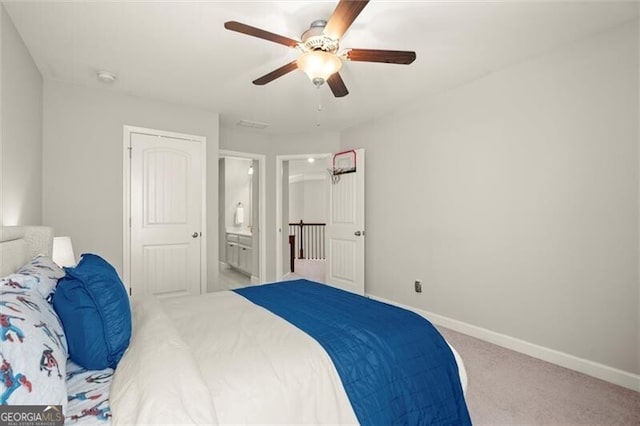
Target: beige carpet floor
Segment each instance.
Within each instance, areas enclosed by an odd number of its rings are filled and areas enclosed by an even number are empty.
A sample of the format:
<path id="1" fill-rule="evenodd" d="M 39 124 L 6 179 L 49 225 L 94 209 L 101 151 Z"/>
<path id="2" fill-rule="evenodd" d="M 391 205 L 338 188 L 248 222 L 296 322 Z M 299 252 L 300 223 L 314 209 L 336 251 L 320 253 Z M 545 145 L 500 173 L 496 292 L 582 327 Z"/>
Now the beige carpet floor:
<path id="1" fill-rule="evenodd" d="M 464 361 L 469 379 L 469 385 L 466 398 L 473 424 L 480 425 L 640 425 L 640 393 L 543 361 L 438 326 L 442 334 L 460 354 Z"/>

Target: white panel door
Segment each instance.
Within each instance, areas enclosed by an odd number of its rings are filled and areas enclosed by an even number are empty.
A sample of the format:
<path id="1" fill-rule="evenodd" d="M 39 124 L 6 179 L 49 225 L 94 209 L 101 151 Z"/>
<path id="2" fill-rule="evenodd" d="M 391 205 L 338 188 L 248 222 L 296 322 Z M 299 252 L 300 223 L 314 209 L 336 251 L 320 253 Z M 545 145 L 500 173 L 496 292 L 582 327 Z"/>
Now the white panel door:
<path id="1" fill-rule="evenodd" d="M 331 285 L 358 294 L 364 294 L 364 261 L 365 247 L 364 240 L 365 228 L 364 205 L 365 153 L 363 149 L 357 149 L 356 154 L 356 172 L 339 175 L 339 179 L 333 181 L 329 178 L 329 211 L 326 229 L 326 282 Z"/>
<path id="2" fill-rule="evenodd" d="M 171 296 L 201 293 L 201 259 L 202 169 L 200 142 L 175 138 L 138 133 L 131 133 L 130 145 L 131 149 L 130 176 L 131 252 L 131 294 L 152 294 L 160 296 Z"/>

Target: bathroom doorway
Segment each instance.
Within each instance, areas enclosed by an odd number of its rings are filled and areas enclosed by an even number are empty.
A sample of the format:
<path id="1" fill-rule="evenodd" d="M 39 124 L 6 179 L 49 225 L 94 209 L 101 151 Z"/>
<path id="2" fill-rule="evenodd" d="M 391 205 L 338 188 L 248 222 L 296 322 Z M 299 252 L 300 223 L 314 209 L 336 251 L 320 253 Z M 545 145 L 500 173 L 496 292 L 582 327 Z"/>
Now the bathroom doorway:
<path id="1" fill-rule="evenodd" d="M 239 288 L 264 282 L 265 272 L 265 212 L 264 205 L 265 159 L 263 155 L 220 150 L 219 155 L 219 271 L 217 290 L 226 290 Z"/>

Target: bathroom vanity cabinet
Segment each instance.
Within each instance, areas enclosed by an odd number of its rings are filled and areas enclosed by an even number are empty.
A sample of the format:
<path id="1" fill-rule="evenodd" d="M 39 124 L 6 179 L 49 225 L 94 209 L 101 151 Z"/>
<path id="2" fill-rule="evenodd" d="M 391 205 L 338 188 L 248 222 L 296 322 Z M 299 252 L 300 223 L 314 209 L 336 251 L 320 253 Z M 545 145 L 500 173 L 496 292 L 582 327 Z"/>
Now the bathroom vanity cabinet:
<path id="1" fill-rule="evenodd" d="M 252 267 L 252 236 L 242 233 L 238 233 L 226 232 L 226 256 L 227 264 L 241 272 L 250 276 L 253 274 Z"/>

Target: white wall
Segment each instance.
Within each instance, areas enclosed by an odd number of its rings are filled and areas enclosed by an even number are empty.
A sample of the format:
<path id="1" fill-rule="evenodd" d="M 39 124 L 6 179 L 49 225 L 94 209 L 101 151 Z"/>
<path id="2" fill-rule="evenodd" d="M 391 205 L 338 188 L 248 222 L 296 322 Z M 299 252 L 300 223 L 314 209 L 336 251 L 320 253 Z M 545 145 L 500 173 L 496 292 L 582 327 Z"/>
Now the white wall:
<path id="1" fill-rule="evenodd" d="M 241 128 L 231 128 L 221 127 L 220 132 L 220 149 L 251 153 L 264 154 L 266 161 L 266 208 L 266 216 L 267 230 L 262 234 L 266 236 L 267 251 L 266 256 L 267 275 L 266 280 L 275 280 L 275 252 L 276 236 L 280 226 L 276 224 L 275 213 L 276 199 L 276 175 L 275 156 L 282 155 L 338 152 L 340 144 L 340 134 L 330 132 L 318 132 L 303 134 L 271 135 Z"/>
<path id="2" fill-rule="evenodd" d="M 328 183 L 326 178 L 310 177 L 300 176 L 290 183 L 289 208 L 290 223 L 302 221 L 309 223 L 326 223 L 327 217 L 327 187 Z"/>
<path id="3" fill-rule="evenodd" d="M 640 372 L 640 178 L 639 176 L 638 191 L 638 202 L 637 204 L 639 213 L 637 217 L 638 223 L 638 253 L 637 251 L 638 269 L 637 312 L 637 341 L 636 350 L 638 355 L 637 364 L 637 371 Z M 638 147 L 637 152 L 638 168 L 640 168 L 640 111 L 637 112 L 637 131 L 638 139 L 637 137 Z M 637 63 L 640 63 L 640 18 L 636 24 L 638 28 L 636 31 L 636 36 L 637 40 L 636 47 Z M 637 86 L 637 101 L 638 109 L 640 110 L 640 83 Z M 640 3 L 637 4 L 638 11 L 640 11 Z M 637 172 L 640 176 L 640 170 Z"/>
<path id="4" fill-rule="evenodd" d="M 342 134 L 342 148 L 363 147 L 367 150 L 366 209 L 367 221 L 366 267 L 366 292 L 632 373 L 640 373 L 638 250 L 639 159 L 638 154 L 638 30 L 636 24 L 618 28 L 493 74 L 452 91 L 422 101 L 391 116 L 354 127 Z M 424 293 L 414 293 L 413 279 L 422 278 Z"/>
<path id="5" fill-rule="evenodd" d="M 299 180 L 292 183 L 290 180 L 289 187 L 289 223 L 297 223 L 301 220 L 304 220 L 305 206 L 305 180 Z"/>
<path id="6" fill-rule="evenodd" d="M 0 224 L 5 225 L 37 225 L 42 223 L 42 107 L 43 85 L 42 77 L 14 25 L 3 6 L 0 3 L 1 25 L 1 111 L 0 178 Z"/>
<path id="7" fill-rule="evenodd" d="M 304 221 L 312 223 L 326 223 L 327 219 L 327 189 L 328 181 L 326 177 L 321 178 L 323 179 L 309 179 L 304 181 Z"/>
<path id="8" fill-rule="evenodd" d="M 251 185 L 252 175 L 247 174 L 253 160 L 228 157 L 225 160 L 225 222 L 226 230 L 245 230 L 251 223 L 252 214 L 251 195 Z M 244 211 L 244 220 L 242 225 L 235 225 L 235 218 L 236 208 L 238 203 L 242 203 Z"/>
<path id="9" fill-rule="evenodd" d="M 212 281 L 217 278 L 218 264 L 218 113 L 129 96 L 106 89 L 93 89 L 70 84 L 46 80 L 44 86 L 43 213 L 44 222 L 55 227 L 57 235 L 71 235 L 76 253 L 92 252 L 105 256 L 122 273 L 123 251 L 123 125 L 131 125 L 203 136 L 207 137 L 207 251 L 209 288 L 213 288 Z"/>

